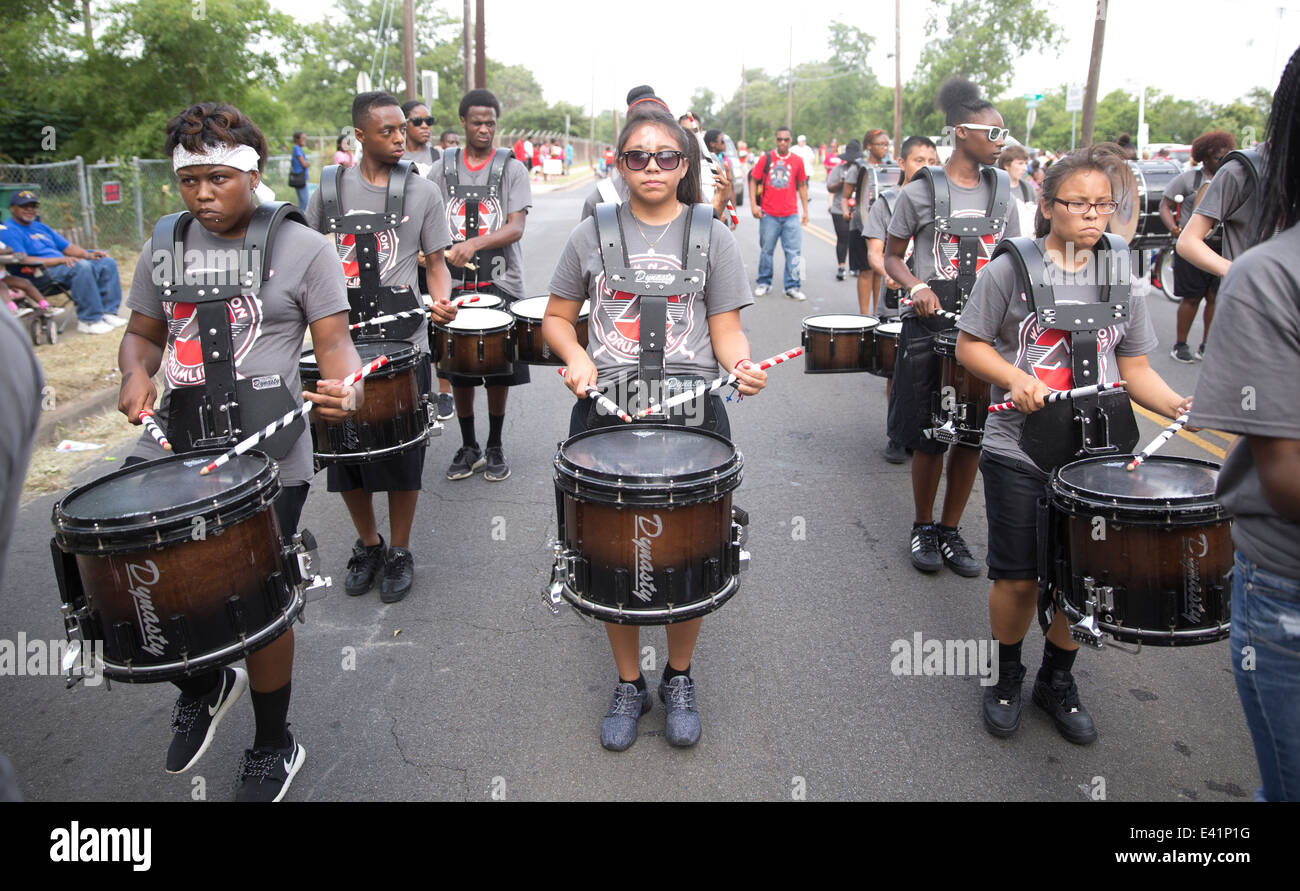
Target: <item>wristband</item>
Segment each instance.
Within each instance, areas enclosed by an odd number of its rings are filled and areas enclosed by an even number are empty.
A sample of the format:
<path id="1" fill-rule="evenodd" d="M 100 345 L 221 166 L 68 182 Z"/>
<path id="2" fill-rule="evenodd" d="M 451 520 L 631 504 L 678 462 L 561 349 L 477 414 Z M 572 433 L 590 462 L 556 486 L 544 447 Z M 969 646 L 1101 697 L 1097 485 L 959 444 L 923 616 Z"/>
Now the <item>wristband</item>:
<path id="1" fill-rule="evenodd" d="M 920 282 L 909 289 L 909 298 L 914 299 L 916 295 L 920 290 L 926 289 L 930 286 L 925 282 Z"/>
<path id="2" fill-rule="evenodd" d="M 739 366 L 742 362 L 753 362 L 749 357 L 744 357 L 736 362 L 733 368 L 733 372 L 737 370 Z"/>
<path id="3" fill-rule="evenodd" d="M 857 202 L 855 198 L 851 197 L 847 199 L 847 204 L 850 208 L 855 207 Z"/>

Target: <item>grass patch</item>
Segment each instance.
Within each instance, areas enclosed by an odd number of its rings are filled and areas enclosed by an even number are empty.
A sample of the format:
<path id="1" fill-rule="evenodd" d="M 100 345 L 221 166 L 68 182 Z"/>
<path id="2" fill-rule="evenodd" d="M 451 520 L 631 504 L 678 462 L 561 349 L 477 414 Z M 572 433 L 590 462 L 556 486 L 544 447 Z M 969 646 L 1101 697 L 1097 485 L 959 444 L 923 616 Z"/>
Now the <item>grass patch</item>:
<path id="1" fill-rule="evenodd" d="M 121 413 L 113 409 L 88 416 L 67 428 L 60 426 L 57 432 L 58 440 L 66 439 L 104 444 L 105 448 L 87 452 L 58 453 L 52 443 L 38 444 L 33 452 L 24 484 L 22 499 L 24 504 L 41 495 L 64 491 L 70 487 L 72 478 L 86 468 L 96 464 L 103 465 L 100 475 L 122 468 L 122 460 L 109 460 L 115 450 L 140 436 L 140 428 L 129 424 Z"/>

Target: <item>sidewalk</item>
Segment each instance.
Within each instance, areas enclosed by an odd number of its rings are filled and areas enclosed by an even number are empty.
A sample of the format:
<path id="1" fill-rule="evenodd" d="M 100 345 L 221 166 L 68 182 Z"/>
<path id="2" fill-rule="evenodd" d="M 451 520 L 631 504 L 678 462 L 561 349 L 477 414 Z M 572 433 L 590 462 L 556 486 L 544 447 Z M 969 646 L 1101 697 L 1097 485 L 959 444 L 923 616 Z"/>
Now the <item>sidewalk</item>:
<path id="1" fill-rule="evenodd" d="M 533 181 L 531 185 L 533 195 L 566 190 L 584 185 L 593 184 L 596 180 L 595 170 L 591 168 L 575 165 L 570 168 L 570 175 L 561 177 L 552 177 L 550 182 Z"/>

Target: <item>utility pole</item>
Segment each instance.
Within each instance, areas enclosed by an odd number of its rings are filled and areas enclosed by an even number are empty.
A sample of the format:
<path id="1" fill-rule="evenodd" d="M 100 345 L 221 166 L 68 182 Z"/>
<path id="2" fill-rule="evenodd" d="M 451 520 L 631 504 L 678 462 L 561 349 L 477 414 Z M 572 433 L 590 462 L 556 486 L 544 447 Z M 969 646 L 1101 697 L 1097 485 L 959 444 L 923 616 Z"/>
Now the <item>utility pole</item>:
<path id="1" fill-rule="evenodd" d="M 486 88 L 485 45 L 485 5 L 484 0 L 477 0 L 477 5 L 475 19 L 475 88 L 481 89 Z"/>
<path id="2" fill-rule="evenodd" d="M 471 0 L 463 0 L 463 67 L 464 71 L 463 80 L 463 91 L 468 92 L 472 87 L 472 23 Z"/>
<path id="3" fill-rule="evenodd" d="M 1107 13 L 1108 0 L 1097 0 L 1095 24 L 1087 82 L 1086 86 L 1080 136 L 1080 146 L 1085 147 L 1092 144 L 1094 135 L 1099 85 L 1099 77 L 1104 41 L 1105 22 Z"/>
<path id="4" fill-rule="evenodd" d="M 793 104 L 793 78 L 792 59 L 793 27 L 790 28 L 789 45 L 787 89 L 787 105 L 786 128 L 792 128 L 793 124 L 792 114 Z"/>
<path id="5" fill-rule="evenodd" d="M 403 0 L 403 30 L 402 34 L 403 66 L 406 100 L 413 100 L 418 98 L 418 81 L 416 71 L 414 10 L 414 0 Z"/>
<path id="6" fill-rule="evenodd" d="M 901 0 L 895 0 L 895 80 L 893 136 L 895 154 L 899 153 L 902 142 L 902 103 L 901 80 Z"/>

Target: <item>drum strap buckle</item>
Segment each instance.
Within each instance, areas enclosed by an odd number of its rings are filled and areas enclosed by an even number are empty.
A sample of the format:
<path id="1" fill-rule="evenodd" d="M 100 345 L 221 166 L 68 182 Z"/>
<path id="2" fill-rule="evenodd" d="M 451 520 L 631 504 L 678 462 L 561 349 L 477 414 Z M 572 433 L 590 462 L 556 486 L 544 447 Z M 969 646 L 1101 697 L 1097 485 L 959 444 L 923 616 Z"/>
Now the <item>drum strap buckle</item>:
<path id="1" fill-rule="evenodd" d="M 1077 643 L 1090 645 L 1098 649 L 1103 647 L 1102 634 L 1097 617 L 1099 611 L 1104 614 L 1113 611 L 1113 588 L 1109 586 L 1099 586 L 1091 576 L 1082 579 L 1085 599 L 1083 614 L 1079 620 L 1070 626 L 1070 634 Z"/>
<path id="2" fill-rule="evenodd" d="M 299 580 L 299 585 L 303 585 L 304 604 L 321 599 L 332 584 L 332 578 L 320 576 L 314 572 L 313 565 L 317 549 L 317 543 L 312 533 L 307 528 L 293 535 L 290 551 L 294 554 Z M 299 616 L 300 621 L 304 621 L 305 609 Z"/>

